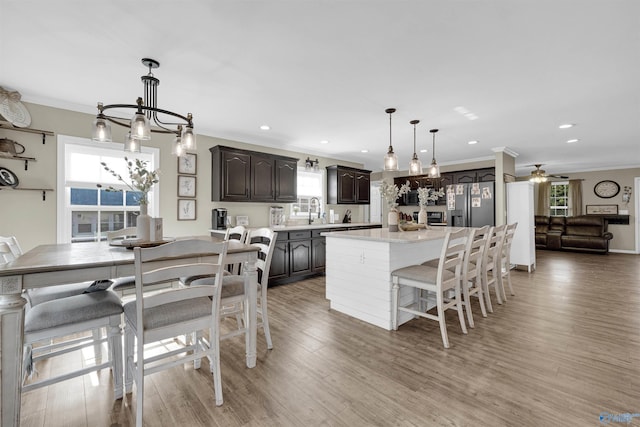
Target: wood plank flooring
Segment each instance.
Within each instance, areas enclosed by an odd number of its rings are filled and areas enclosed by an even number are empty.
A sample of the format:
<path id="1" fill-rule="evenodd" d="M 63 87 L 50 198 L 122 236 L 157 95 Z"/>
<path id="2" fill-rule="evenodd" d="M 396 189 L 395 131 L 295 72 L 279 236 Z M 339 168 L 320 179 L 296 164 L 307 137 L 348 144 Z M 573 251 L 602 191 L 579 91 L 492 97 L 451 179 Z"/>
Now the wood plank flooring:
<path id="1" fill-rule="evenodd" d="M 257 368 L 245 368 L 243 338 L 239 337 L 221 343 L 224 405 L 216 408 L 207 362 L 197 371 L 189 365 L 146 377 L 144 424 L 151 426 L 467 426 L 598 426 L 601 412 L 613 414 L 640 413 L 640 256 L 623 254 L 600 255 L 538 251 L 538 269 L 533 273 L 511 271 L 515 294 L 502 306 L 494 302 L 494 313 L 482 319 L 478 302 L 473 305 L 476 327 L 463 336 L 454 311 L 446 314 L 451 349 L 443 349 L 437 322 L 418 318 L 390 332 L 330 310 L 324 295 L 324 277 L 269 289 L 269 307 L 274 349 L 267 352 L 263 334 L 259 331 Z M 115 402 L 108 370 L 23 394 L 22 426 L 134 426 L 135 393 Z M 40 376 L 59 368 L 55 362 L 38 365 Z M 60 363 L 82 363 L 79 356 L 71 356 Z M 627 425 L 640 425 L 640 416 Z"/>

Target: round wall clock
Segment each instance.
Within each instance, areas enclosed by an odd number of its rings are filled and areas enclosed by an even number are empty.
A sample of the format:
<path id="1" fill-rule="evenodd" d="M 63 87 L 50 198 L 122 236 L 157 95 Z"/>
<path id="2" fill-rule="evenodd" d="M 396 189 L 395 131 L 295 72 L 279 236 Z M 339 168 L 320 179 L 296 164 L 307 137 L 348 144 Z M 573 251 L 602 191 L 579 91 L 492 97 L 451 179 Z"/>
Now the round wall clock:
<path id="1" fill-rule="evenodd" d="M 619 184 L 614 181 L 608 180 L 604 180 L 597 183 L 594 187 L 594 192 L 598 197 L 603 198 L 611 198 L 615 196 L 619 193 L 620 189 Z"/>

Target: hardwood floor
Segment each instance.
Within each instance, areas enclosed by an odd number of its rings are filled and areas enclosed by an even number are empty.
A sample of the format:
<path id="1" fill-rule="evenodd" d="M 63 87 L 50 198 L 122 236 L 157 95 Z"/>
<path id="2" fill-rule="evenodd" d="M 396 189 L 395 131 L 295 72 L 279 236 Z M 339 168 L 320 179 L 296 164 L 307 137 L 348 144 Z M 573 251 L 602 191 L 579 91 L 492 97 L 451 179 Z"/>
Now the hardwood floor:
<path id="1" fill-rule="evenodd" d="M 494 313 L 482 319 L 478 303 L 473 304 L 476 327 L 463 336 L 454 311 L 446 313 L 451 349 L 443 349 L 437 322 L 421 319 L 412 320 L 393 333 L 329 310 L 329 303 L 324 297 L 324 277 L 269 289 L 269 306 L 274 349 L 267 352 L 263 334 L 259 331 L 257 368 L 247 369 L 244 363 L 244 342 L 241 336 L 221 343 L 224 405 L 216 408 L 207 364 L 197 371 L 190 365 L 147 376 L 145 395 L 145 424 L 152 426 L 334 426 L 395 425 L 410 426 L 443 425 L 503 426 L 600 425 L 599 414 L 640 414 L 640 256 L 621 254 L 599 255 L 538 251 L 538 267 L 536 272 L 511 271 L 515 293 L 501 306 L 494 302 Z M 114 403 L 109 373 L 105 371 L 23 394 L 22 426 L 133 426 L 136 392 Z M 59 368 L 54 363 L 38 366 L 41 375 Z M 640 425 L 639 415 L 626 425 Z"/>

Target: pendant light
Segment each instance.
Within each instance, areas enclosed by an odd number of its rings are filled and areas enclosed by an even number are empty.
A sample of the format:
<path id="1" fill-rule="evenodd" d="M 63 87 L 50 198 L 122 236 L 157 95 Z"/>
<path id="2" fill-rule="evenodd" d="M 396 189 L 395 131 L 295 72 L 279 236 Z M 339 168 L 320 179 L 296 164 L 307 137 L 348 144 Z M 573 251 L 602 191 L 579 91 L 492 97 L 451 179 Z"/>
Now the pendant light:
<path id="1" fill-rule="evenodd" d="M 432 133 L 433 137 L 432 153 L 433 157 L 432 158 L 432 162 L 429 169 L 429 177 L 432 178 L 440 178 L 440 171 L 435 158 L 435 135 L 438 131 L 438 129 L 431 129 L 430 132 Z"/>
<path id="2" fill-rule="evenodd" d="M 414 148 L 413 156 L 409 164 L 409 175 L 422 175 L 422 166 L 421 162 L 418 157 L 416 151 L 416 126 L 419 122 L 419 120 L 413 120 L 409 123 L 413 125 L 414 136 L 413 137 L 413 150 Z"/>
<path id="3" fill-rule="evenodd" d="M 387 154 L 385 155 L 384 162 L 384 171 L 398 171 L 398 160 L 396 154 L 394 153 L 391 140 L 392 140 L 391 135 L 391 115 L 397 110 L 394 108 L 389 108 L 384 111 L 389 115 L 389 120 L 390 140 Z"/>

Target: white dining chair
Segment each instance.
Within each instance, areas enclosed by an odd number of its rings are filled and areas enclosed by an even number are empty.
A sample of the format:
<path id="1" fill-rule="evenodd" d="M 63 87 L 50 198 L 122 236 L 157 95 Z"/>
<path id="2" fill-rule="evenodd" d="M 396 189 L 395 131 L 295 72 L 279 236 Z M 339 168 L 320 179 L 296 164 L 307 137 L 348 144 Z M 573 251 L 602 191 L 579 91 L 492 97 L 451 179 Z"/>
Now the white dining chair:
<path id="1" fill-rule="evenodd" d="M 259 321 L 257 326 L 263 328 L 268 349 L 272 349 L 273 345 L 269 325 L 267 295 L 270 265 L 278 233 L 268 228 L 259 228 L 248 231 L 247 242 L 260 249 L 256 265 L 258 271 L 257 310 Z M 244 275 L 241 273 L 232 275 L 225 274 L 222 281 L 221 304 L 220 318 L 235 317 L 237 324 L 237 329 L 225 334 L 221 335 L 221 340 L 247 333 L 244 317 L 244 302 L 246 298 L 244 284 Z M 214 283 L 213 278 L 201 278 L 191 282 L 191 286 L 208 286 Z"/>
<path id="2" fill-rule="evenodd" d="M 248 229 L 241 225 L 229 228 L 226 231 L 224 240 L 238 240 L 244 243 L 247 243 L 247 239 L 249 234 Z M 232 274 L 241 274 L 242 270 L 242 264 L 231 264 L 226 267 L 228 272 Z"/>
<path id="3" fill-rule="evenodd" d="M 228 245 L 227 241 L 208 241 L 196 239 L 184 239 L 151 248 L 134 248 L 135 265 L 136 299 L 124 304 L 125 330 L 125 392 L 130 393 L 135 381 L 137 398 L 136 411 L 136 426 L 143 426 L 144 376 L 192 361 L 196 368 L 200 368 L 200 360 L 205 357 L 209 358 L 210 369 L 213 375 L 216 406 L 223 404 L 219 351 L 219 312 L 222 275 Z M 216 277 L 213 286 L 193 286 L 169 290 L 155 294 L 144 294 L 144 285 L 175 280 L 188 274 Z M 184 347 L 161 354 L 145 357 L 145 345 L 189 334 L 192 338 Z M 205 330 L 209 335 L 209 341 L 204 335 Z M 172 263 L 166 259 L 175 259 Z"/>
<path id="4" fill-rule="evenodd" d="M 444 347 L 449 348 L 445 314 L 446 309 L 453 309 L 457 311 L 462 333 L 467 334 L 464 316 L 461 292 L 461 281 L 462 267 L 468 235 L 468 229 L 461 229 L 456 231 L 448 231 L 445 236 L 437 268 L 427 265 L 413 265 L 395 270 L 391 273 L 392 279 L 392 330 L 398 330 L 398 312 L 400 311 L 438 321 Z M 435 293 L 437 313 L 436 315 L 428 313 L 427 298 L 423 296 L 423 291 Z M 414 296 L 411 302 L 405 305 L 401 305 L 400 290 L 403 287 L 413 288 Z"/>
<path id="5" fill-rule="evenodd" d="M 22 294 L 27 301 L 26 310 L 46 302 L 54 300 L 83 294 L 89 287 L 97 285 L 104 288 L 108 287 L 112 284 L 101 281 L 95 285 L 94 281 L 83 282 L 35 288 L 25 290 Z M 9 249 L 1 258 L 6 262 L 18 258 L 23 253 L 16 236 L 0 236 L 0 242 L 6 244 Z M 101 330 L 98 328 L 92 331 L 94 342 L 94 350 L 96 357 L 101 358 L 102 347 L 101 342 L 103 342 Z"/>
<path id="6" fill-rule="evenodd" d="M 104 289 L 96 290 L 85 284 L 83 293 L 65 297 L 60 297 L 38 303 L 34 306 L 28 303 L 25 309 L 24 330 L 24 340 L 23 383 L 22 391 L 26 392 L 104 369 L 112 369 L 114 400 L 123 397 L 122 370 L 122 340 L 120 323 L 123 310 L 119 298 L 114 292 Z M 69 369 L 62 373 L 56 374 L 45 379 L 38 379 L 35 364 L 39 361 L 56 357 L 72 352 L 83 350 L 89 347 L 94 347 L 95 364 L 73 370 Z M 20 253 L 16 238 L 1 237 L 0 242 L 0 256 L 3 263 L 10 262 Z M 109 352 L 108 360 L 102 362 L 101 345 L 107 341 Z M 103 327 L 108 331 L 104 339 L 99 332 Z M 91 337 L 86 336 L 91 332 Z"/>

